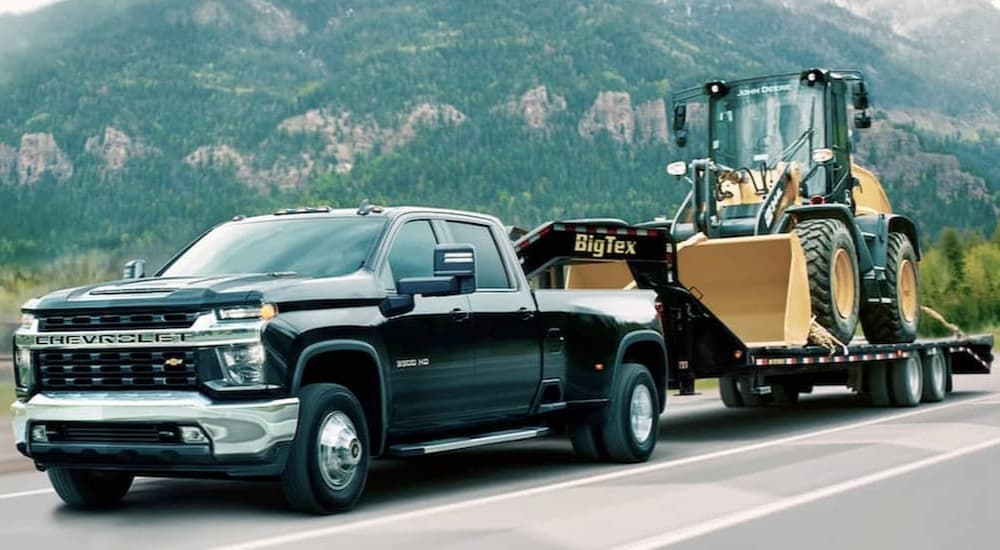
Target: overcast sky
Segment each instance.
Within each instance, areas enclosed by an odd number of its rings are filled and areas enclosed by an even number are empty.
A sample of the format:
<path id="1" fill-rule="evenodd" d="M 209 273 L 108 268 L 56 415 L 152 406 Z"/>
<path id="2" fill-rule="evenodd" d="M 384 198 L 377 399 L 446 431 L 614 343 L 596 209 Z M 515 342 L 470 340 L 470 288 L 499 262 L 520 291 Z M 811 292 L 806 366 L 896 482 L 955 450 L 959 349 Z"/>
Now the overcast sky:
<path id="1" fill-rule="evenodd" d="M 33 10 L 48 4 L 54 3 L 60 0 L 0 0 L 0 13 L 20 13 Z"/>

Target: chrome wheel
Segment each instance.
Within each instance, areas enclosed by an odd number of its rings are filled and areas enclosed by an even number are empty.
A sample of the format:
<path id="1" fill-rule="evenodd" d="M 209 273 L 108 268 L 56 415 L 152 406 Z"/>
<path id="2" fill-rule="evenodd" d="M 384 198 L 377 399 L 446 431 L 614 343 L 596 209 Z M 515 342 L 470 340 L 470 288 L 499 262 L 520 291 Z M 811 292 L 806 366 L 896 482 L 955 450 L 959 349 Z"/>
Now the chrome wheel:
<path id="1" fill-rule="evenodd" d="M 630 423 L 633 436 L 637 442 L 643 443 L 650 437 L 654 421 L 654 410 L 652 397 L 650 391 L 645 385 L 639 384 L 633 390 L 630 402 Z"/>
<path id="2" fill-rule="evenodd" d="M 322 422 L 318 436 L 319 469 L 325 483 L 330 489 L 339 490 L 349 485 L 355 475 L 359 463 L 362 459 L 363 448 L 358 438 L 357 431 L 349 416 L 340 411 L 334 411 L 327 415 Z"/>

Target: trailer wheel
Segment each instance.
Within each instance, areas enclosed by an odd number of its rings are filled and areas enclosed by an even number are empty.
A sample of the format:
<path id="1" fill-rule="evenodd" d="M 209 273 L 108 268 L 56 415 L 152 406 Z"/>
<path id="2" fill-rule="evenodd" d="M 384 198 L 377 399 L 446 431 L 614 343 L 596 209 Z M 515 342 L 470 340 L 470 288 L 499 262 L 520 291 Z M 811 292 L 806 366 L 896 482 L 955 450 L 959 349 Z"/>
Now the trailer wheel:
<path id="1" fill-rule="evenodd" d="M 766 406 L 770 401 L 770 397 L 753 393 L 753 389 L 754 385 L 752 376 L 743 376 L 738 379 L 738 385 L 743 406 L 750 408 L 757 408 Z"/>
<path id="2" fill-rule="evenodd" d="M 53 467 L 46 470 L 51 484 L 58 495 L 71 508 L 88 509 L 109 507 L 119 503 L 128 491 L 133 481 L 133 476 L 129 474 L 120 472 L 79 469 L 59 467 Z"/>
<path id="3" fill-rule="evenodd" d="M 599 428 L 600 442 L 607 453 L 607 458 L 613 462 L 630 463 L 646 461 L 655 447 L 658 434 L 659 410 L 658 396 L 653 378 L 644 366 L 634 363 L 623 363 L 612 388 L 610 400 Z"/>
<path id="4" fill-rule="evenodd" d="M 744 405 L 736 377 L 732 376 L 723 376 L 718 379 L 720 397 L 724 405 L 728 408 L 742 408 Z"/>
<path id="5" fill-rule="evenodd" d="M 923 387 L 923 371 L 919 355 L 913 353 L 909 358 L 894 360 L 889 363 L 890 394 L 894 405 L 902 407 L 913 407 L 920 403 Z"/>
<path id="6" fill-rule="evenodd" d="M 887 260 L 885 272 L 892 294 L 888 303 L 865 303 L 861 309 L 861 322 L 866 339 L 872 343 L 907 343 L 915 341 L 920 309 L 919 304 L 919 283 L 916 254 L 912 244 L 906 235 L 894 232 L 889 234 L 887 244 Z"/>
<path id="7" fill-rule="evenodd" d="M 777 405 L 784 405 L 786 406 L 798 404 L 800 393 L 798 386 L 790 383 L 772 383 L 771 386 L 773 403 Z"/>
<path id="8" fill-rule="evenodd" d="M 935 350 L 934 354 L 924 354 L 922 358 L 923 379 L 922 402 L 939 402 L 943 400 L 947 392 L 947 369 L 944 358 L 941 350 Z"/>
<path id="9" fill-rule="evenodd" d="M 847 344 L 853 338 L 859 317 L 860 290 L 857 252 L 850 232 L 844 223 L 835 219 L 813 219 L 804 221 L 795 226 L 793 230 L 800 240 L 807 264 L 811 305 L 811 310 L 817 322 L 843 343 Z"/>
<path id="10" fill-rule="evenodd" d="M 953 381 L 952 360 L 951 353 L 944 354 L 944 360 L 946 371 L 946 380 L 945 384 L 946 390 L 946 394 L 949 394 L 953 392 Z"/>
<path id="11" fill-rule="evenodd" d="M 871 405 L 875 407 L 888 407 L 891 403 L 888 380 L 887 365 L 883 362 L 865 364 L 864 370 L 865 390 Z"/>
<path id="12" fill-rule="evenodd" d="M 361 405 L 350 390 L 338 384 L 321 383 L 308 385 L 300 393 L 300 410 L 297 430 L 281 481 L 284 494 L 291 507 L 299 511 L 316 514 L 328 514 L 349 509 L 356 503 L 366 485 L 369 463 L 369 440 L 366 419 Z"/>

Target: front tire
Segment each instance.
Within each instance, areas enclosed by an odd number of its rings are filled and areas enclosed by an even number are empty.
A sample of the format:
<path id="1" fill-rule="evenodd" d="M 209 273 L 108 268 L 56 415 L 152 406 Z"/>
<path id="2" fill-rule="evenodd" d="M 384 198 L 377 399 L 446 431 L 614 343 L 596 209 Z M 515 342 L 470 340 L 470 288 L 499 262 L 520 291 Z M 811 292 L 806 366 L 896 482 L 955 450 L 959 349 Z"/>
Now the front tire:
<path id="1" fill-rule="evenodd" d="M 608 459 L 615 462 L 628 463 L 644 462 L 648 459 L 655 447 L 658 435 L 659 413 L 659 398 L 653 378 L 644 366 L 634 363 L 626 363 L 622 365 L 611 391 L 611 398 L 599 428 L 600 440 Z"/>
<path id="2" fill-rule="evenodd" d="M 329 514 L 347 510 L 354 506 L 362 493 L 367 481 L 370 457 L 368 428 L 362 407 L 352 392 L 344 386 L 333 384 L 311 384 L 300 392 L 299 424 L 282 479 L 283 491 L 290 506 L 295 510 L 315 514 Z"/>
<path id="3" fill-rule="evenodd" d="M 66 468 L 62 467 L 53 467 L 46 470 L 51 484 L 58 495 L 68 506 L 80 509 L 106 508 L 118 504 L 127 493 L 133 481 L 133 475 L 119 472 Z"/>
<path id="4" fill-rule="evenodd" d="M 901 233 L 889 233 L 887 245 L 887 259 L 885 274 L 892 292 L 889 303 L 865 303 L 861 311 L 861 323 L 867 340 L 872 343 L 907 343 L 915 341 L 919 316 L 919 283 L 916 254 L 912 244 L 907 236 Z"/>
<path id="5" fill-rule="evenodd" d="M 811 310 L 817 322 L 842 343 L 847 344 L 853 337 L 858 323 L 860 296 L 857 252 L 850 232 L 844 223 L 835 219 L 813 219 L 803 221 L 794 227 L 793 231 L 798 236 L 806 258 L 810 292 Z"/>

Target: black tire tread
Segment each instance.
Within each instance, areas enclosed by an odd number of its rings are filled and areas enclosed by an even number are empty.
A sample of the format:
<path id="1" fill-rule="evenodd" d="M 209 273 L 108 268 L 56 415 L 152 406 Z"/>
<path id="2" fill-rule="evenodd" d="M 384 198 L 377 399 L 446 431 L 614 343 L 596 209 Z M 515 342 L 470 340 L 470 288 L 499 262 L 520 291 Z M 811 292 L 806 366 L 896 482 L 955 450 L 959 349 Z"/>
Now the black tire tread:
<path id="1" fill-rule="evenodd" d="M 630 404 L 629 397 L 635 384 L 644 383 L 649 387 L 653 401 L 654 412 L 659 410 L 658 395 L 654 381 L 649 371 L 645 366 L 635 363 L 624 363 L 611 391 L 611 400 L 605 412 L 604 417 L 596 432 L 600 440 L 599 446 L 604 450 L 609 461 L 624 463 L 633 463 L 646 461 L 655 447 L 659 423 L 659 414 L 654 414 L 653 431 L 648 446 L 641 448 L 633 444 L 627 410 Z"/>
<path id="2" fill-rule="evenodd" d="M 811 310 L 817 322 L 843 343 L 849 343 L 854 334 L 858 316 L 857 311 L 847 323 L 848 327 L 839 327 L 832 294 L 831 263 L 833 256 L 833 243 L 838 231 L 847 231 L 847 227 L 841 221 L 834 219 L 812 219 L 803 221 L 794 227 L 793 231 L 798 236 L 806 258 L 811 302 Z M 848 251 L 857 272 L 857 253 L 848 232 L 847 242 L 851 243 Z M 855 306 L 859 306 L 859 293 L 855 298 Z M 860 282 L 856 280 L 856 293 Z"/>
<path id="3" fill-rule="evenodd" d="M 117 472 L 97 472 L 88 470 L 58 467 L 52 467 L 46 471 L 51 484 L 60 498 L 70 507 L 81 509 L 106 508 L 118 504 L 128 491 L 133 481 L 133 475 Z"/>
<path id="4" fill-rule="evenodd" d="M 871 343 L 910 343 L 916 339 L 916 327 L 919 316 L 919 301 L 917 312 L 917 320 L 909 326 L 903 319 L 897 302 L 898 298 L 895 294 L 897 283 L 897 272 L 901 257 L 908 250 L 915 269 L 917 269 L 915 253 L 907 235 L 895 232 L 888 235 L 887 248 L 886 276 L 894 293 L 891 298 L 891 303 L 864 303 L 861 309 L 860 318 L 866 339 Z M 917 280 L 919 286 L 919 273 L 917 273 Z"/>

